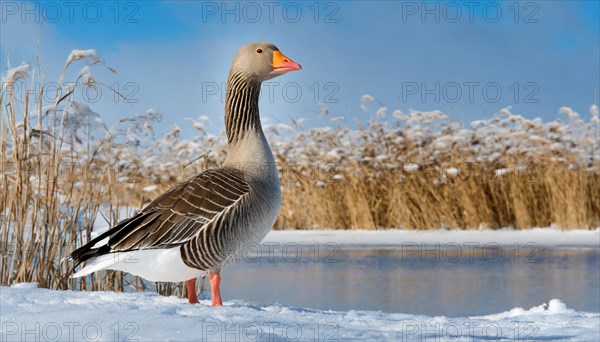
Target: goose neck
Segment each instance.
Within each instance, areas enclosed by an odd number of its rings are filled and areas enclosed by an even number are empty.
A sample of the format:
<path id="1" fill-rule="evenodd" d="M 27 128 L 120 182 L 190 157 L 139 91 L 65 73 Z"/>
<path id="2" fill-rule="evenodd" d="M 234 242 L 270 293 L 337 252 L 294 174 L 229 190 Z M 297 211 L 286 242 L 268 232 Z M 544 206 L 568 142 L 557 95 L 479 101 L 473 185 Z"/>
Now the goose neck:
<path id="1" fill-rule="evenodd" d="M 261 126 L 258 106 L 260 91 L 260 82 L 250 80 L 242 75 L 232 71 L 228 79 L 225 109 L 225 123 L 228 142 L 227 155 L 225 162 L 225 166 L 241 169 L 248 175 L 262 179 L 270 179 L 277 176 L 275 161 Z"/>
<path id="2" fill-rule="evenodd" d="M 260 91 L 260 82 L 251 79 L 233 70 L 230 73 L 227 84 L 225 110 L 225 123 L 226 133 L 229 145 L 239 143 L 243 138 L 249 134 L 262 132 L 262 128 L 260 124 L 259 110 L 258 106 Z"/>

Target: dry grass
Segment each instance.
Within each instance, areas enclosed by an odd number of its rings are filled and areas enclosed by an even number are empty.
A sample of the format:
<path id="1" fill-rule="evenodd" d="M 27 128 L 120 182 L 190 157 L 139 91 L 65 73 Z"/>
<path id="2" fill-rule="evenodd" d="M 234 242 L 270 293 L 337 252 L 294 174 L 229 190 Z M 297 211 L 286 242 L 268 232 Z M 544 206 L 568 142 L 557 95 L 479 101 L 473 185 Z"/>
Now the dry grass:
<path id="1" fill-rule="evenodd" d="M 539 120 L 529 120 L 505 110 L 489 120 L 474 122 L 468 130 L 439 112 L 394 112 L 389 119 L 385 108 L 369 109 L 373 98 L 364 96 L 363 108 L 372 118 L 351 129 L 340 117 L 332 118 L 334 128 L 304 130 L 299 119 L 288 125 L 264 125 L 279 166 L 283 193 L 283 207 L 275 229 L 362 229 L 403 228 L 407 229 L 528 227 L 593 228 L 600 226 L 600 182 L 598 108 L 593 106 L 587 123 L 567 107 L 561 109 L 567 119 L 543 123 Z M 77 99 L 73 87 L 53 95 L 43 86 L 33 99 L 54 98 L 50 105 L 26 97 L 23 103 L 17 102 L 11 86 L 18 83 L 25 87 L 46 72 L 39 67 L 22 66 L 8 71 L 4 77 L 0 105 L 1 164 L 0 169 L 0 285 L 18 282 L 38 282 L 42 287 L 102 290 L 141 290 L 149 286 L 164 294 L 186 294 L 179 284 L 147 284 L 137 278 L 111 271 L 83 280 L 67 279 L 73 264 L 67 257 L 72 250 L 90 240 L 94 221 L 100 213 L 113 223 L 121 219 L 122 208 L 139 208 L 177 181 L 211 166 L 220 165 L 225 155 L 224 138 L 210 134 L 203 128 L 207 118 L 188 119 L 199 132 L 193 141 L 180 139 L 178 126 L 157 138 L 152 126 L 161 116 L 151 110 L 137 117 L 124 119 L 116 127 L 106 128 L 99 115 Z M 77 86 L 97 86 L 90 69 L 104 66 L 94 51 L 74 51 L 66 62 L 65 70 L 77 59 L 88 63 L 77 76 Z M 36 82 L 44 84 L 44 76 Z"/>
<path id="2" fill-rule="evenodd" d="M 283 208 L 278 225 L 280 229 L 301 227 L 312 228 L 357 229 L 400 228 L 411 229 L 458 228 L 467 229 L 513 227 L 519 229 L 523 228 L 556 226 L 563 229 L 584 228 L 594 228 L 600 226 L 600 176 L 594 172 L 581 172 L 558 165 L 546 165 L 525 173 L 518 173 L 500 177 L 478 166 L 473 166 L 475 174 L 462 178 L 446 179 L 443 184 L 436 184 L 438 171 L 432 168 L 431 173 L 424 172 L 402 177 L 404 173 L 388 171 L 369 177 L 344 176 L 347 180 L 319 186 L 304 183 L 286 188 Z"/>

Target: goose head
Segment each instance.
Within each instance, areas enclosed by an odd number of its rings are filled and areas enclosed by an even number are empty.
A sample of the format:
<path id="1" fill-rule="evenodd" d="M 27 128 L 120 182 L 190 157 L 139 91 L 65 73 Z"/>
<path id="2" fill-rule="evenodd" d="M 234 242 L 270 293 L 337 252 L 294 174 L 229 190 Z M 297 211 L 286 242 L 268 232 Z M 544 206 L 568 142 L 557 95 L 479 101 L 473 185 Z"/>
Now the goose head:
<path id="1" fill-rule="evenodd" d="M 274 44 L 266 42 L 257 42 L 248 44 L 240 48 L 234 58 L 231 67 L 231 71 L 237 73 L 244 75 L 247 79 L 255 80 L 260 82 L 268 80 L 281 75 L 290 71 L 300 70 L 302 66 L 291 59 L 285 56 Z"/>

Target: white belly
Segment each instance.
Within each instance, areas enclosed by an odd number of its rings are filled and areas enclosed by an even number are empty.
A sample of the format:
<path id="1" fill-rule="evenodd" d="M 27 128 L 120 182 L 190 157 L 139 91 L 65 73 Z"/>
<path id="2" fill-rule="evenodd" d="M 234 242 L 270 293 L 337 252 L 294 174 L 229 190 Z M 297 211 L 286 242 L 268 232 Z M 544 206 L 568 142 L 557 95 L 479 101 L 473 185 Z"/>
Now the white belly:
<path id="1" fill-rule="evenodd" d="M 85 267 L 73 275 L 73 277 L 81 277 L 100 270 L 107 269 L 123 271 L 143 278 L 150 281 L 173 282 L 185 281 L 205 274 L 206 272 L 186 266 L 181 259 L 179 247 L 175 247 L 168 249 L 154 249 L 112 253 L 101 256 L 90 261 Z"/>

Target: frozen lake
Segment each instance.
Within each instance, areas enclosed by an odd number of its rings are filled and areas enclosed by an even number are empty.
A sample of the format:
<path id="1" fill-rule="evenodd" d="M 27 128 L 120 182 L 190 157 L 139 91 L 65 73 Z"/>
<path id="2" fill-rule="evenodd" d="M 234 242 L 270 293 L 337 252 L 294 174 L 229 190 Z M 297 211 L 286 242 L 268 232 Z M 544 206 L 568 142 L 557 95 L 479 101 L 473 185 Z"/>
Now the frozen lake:
<path id="1" fill-rule="evenodd" d="M 337 245 L 305 245 L 291 244 L 268 248 L 261 247 L 260 252 L 255 248 L 239 261 L 231 264 L 223 270 L 222 291 L 224 298 L 260 303 L 270 303 L 327 310 L 380 310 L 386 312 L 407 312 L 424 315 L 458 317 L 468 315 L 484 315 L 509 310 L 515 307 L 531 307 L 558 297 L 573 309 L 590 312 L 600 312 L 600 254 L 597 248 L 571 249 L 541 248 L 533 243 L 508 246 L 491 245 L 476 247 L 455 243 L 423 246 L 414 243 L 400 248 L 340 250 Z"/>

